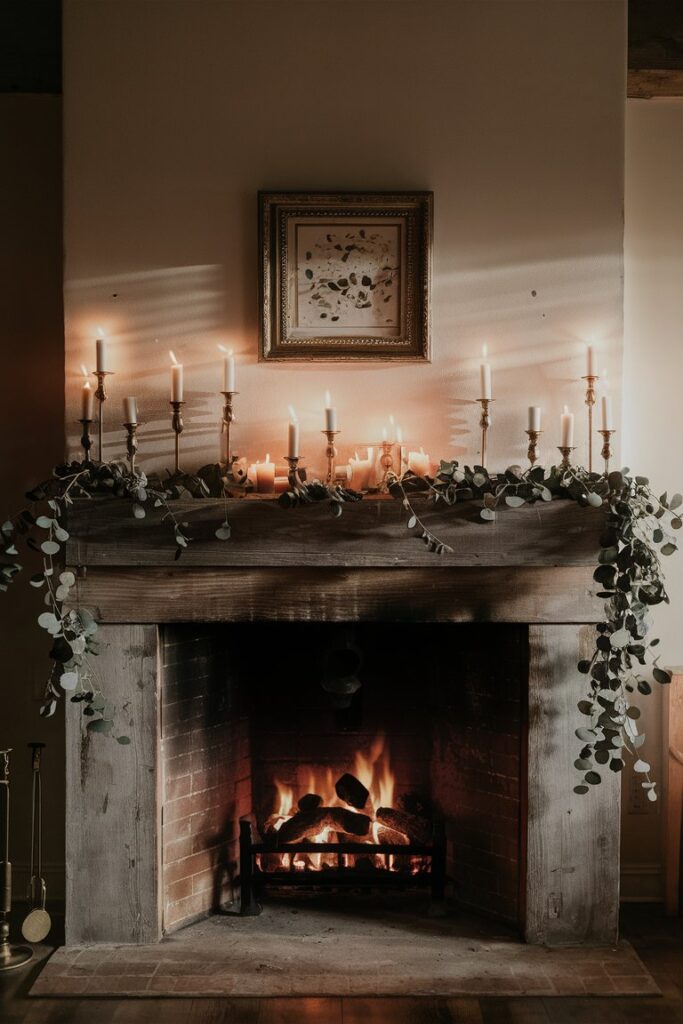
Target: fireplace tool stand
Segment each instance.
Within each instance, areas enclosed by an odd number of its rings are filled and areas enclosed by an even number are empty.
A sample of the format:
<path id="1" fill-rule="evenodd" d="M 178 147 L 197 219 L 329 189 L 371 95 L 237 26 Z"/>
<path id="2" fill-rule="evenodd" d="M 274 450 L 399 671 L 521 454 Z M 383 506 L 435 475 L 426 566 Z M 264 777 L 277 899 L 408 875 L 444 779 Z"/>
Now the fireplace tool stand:
<path id="1" fill-rule="evenodd" d="M 388 889 L 410 889 L 420 887 L 430 889 L 430 916 L 443 914 L 445 907 L 446 864 L 446 841 L 445 824 L 441 819 L 434 822 L 432 844 L 377 844 L 344 842 L 332 843 L 301 842 L 278 845 L 271 841 L 255 841 L 250 820 L 240 820 L 240 864 L 241 916 L 257 916 L 262 912 L 261 899 L 266 888 L 299 887 L 322 890 L 341 888 Z M 346 854 L 362 857 L 381 855 L 420 856 L 430 859 L 430 871 L 408 876 L 387 870 L 346 867 L 343 859 Z M 292 865 L 296 854 L 336 854 L 337 867 L 318 871 L 279 870 L 266 872 L 257 865 L 256 856 L 274 854 L 290 854 Z"/>
<path id="2" fill-rule="evenodd" d="M 0 839 L 2 843 L 2 861 L 0 861 L 0 882 L 2 889 L 0 908 L 0 973 L 19 967 L 32 960 L 33 950 L 27 946 L 10 944 L 9 940 L 12 885 L 12 873 L 9 858 L 9 824 L 10 802 L 9 771 L 9 756 L 11 749 L 0 750 L 0 796 L 2 796 L 2 807 Z"/>

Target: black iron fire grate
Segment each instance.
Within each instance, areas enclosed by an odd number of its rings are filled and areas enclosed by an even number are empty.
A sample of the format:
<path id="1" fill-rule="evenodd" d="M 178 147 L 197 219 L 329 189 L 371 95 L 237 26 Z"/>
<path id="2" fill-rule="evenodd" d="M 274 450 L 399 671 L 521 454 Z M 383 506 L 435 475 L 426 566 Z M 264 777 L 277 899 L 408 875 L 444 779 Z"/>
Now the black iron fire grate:
<path id="1" fill-rule="evenodd" d="M 434 821 L 431 843 L 381 844 L 354 842 L 321 843 L 317 842 L 277 843 L 277 836 L 255 841 L 251 821 L 240 820 L 240 867 L 241 915 L 254 916 L 261 912 L 261 901 L 267 889 L 298 887 L 314 890 L 346 889 L 399 889 L 430 888 L 430 911 L 437 914 L 444 906 L 446 879 L 446 835 L 443 821 Z M 413 874 L 381 868 L 344 865 L 345 855 L 365 858 L 378 855 L 426 858 L 429 862 L 429 868 Z M 294 867 L 296 854 L 335 854 L 336 866 L 327 866 L 319 870 L 299 870 Z M 290 854 L 290 869 L 263 870 L 257 860 L 258 856 Z"/>

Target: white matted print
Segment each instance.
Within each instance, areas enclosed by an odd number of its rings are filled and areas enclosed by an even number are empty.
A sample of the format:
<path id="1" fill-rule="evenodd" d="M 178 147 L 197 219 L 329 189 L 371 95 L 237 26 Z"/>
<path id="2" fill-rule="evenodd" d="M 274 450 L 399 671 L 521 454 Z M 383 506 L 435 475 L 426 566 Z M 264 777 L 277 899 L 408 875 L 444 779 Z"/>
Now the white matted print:
<path id="1" fill-rule="evenodd" d="M 401 220 L 390 222 L 339 218 L 332 222 L 290 222 L 290 231 L 294 245 L 290 252 L 290 263 L 295 300 L 290 306 L 292 317 L 291 330 L 317 334 L 322 330 L 331 334 L 379 332 L 383 336 L 399 335 L 401 328 L 401 271 L 404 261 Z"/>

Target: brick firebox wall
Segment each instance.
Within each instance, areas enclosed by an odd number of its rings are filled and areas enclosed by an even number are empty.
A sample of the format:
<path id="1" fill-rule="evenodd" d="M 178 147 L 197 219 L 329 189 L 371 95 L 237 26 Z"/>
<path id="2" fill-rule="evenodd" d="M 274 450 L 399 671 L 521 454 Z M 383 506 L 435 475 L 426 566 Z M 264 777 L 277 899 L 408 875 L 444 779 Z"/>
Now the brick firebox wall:
<path id="1" fill-rule="evenodd" d="M 164 930 L 174 929 L 232 899 L 234 882 L 238 872 L 238 843 L 239 817 L 251 811 L 251 776 L 248 719 L 237 692 L 228 685 L 225 644 L 211 627 L 203 631 L 195 626 L 165 627 L 162 638 L 163 672 L 161 694 L 161 710 L 163 802 L 162 843 Z"/>
<path id="2" fill-rule="evenodd" d="M 487 624 L 459 628 L 451 636 L 451 650 L 439 643 L 432 686 L 433 727 L 432 794 L 446 818 L 450 852 L 448 870 L 456 885 L 455 895 L 459 902 L 522 926 L 524 913 L 526 756 L 526 722 L 528 666 L 528 646 L 526 630 L 517 626 Z"/>

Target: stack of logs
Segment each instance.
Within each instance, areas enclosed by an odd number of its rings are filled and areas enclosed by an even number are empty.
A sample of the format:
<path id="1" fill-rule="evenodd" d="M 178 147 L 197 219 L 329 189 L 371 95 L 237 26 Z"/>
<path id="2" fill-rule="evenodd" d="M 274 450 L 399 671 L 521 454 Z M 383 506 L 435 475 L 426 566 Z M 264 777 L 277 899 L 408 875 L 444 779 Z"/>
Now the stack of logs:
<path id="1" fill-rule="evenodd" d="M 275 848 L 312 839 L 329 829 L 336 834 L 338 843 L 401 844 L 429 844 L 433 835 L 429 822 L 403 810 L 382 806 L 371 816 L 363 812 L 368 802 L 369 790 L 354 776 L 348 773 L 341 776 L 335 785 L 335 793 L 347 806 L 324 806 L 322 797 L 312 793 L 302 796 L 298 803 L 298 810 L 277 827 L 280 818 L 273 816 L 266 823 L 264 831 L 268 841 L 273 842 Z M 378 828 L 372 828 L 375 821 Z"/>

